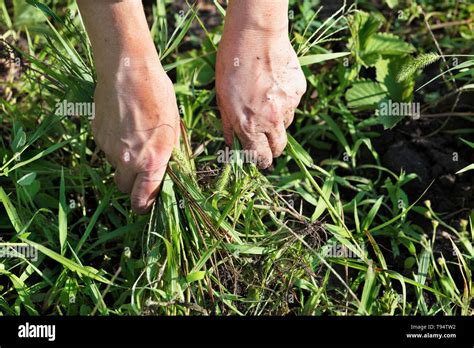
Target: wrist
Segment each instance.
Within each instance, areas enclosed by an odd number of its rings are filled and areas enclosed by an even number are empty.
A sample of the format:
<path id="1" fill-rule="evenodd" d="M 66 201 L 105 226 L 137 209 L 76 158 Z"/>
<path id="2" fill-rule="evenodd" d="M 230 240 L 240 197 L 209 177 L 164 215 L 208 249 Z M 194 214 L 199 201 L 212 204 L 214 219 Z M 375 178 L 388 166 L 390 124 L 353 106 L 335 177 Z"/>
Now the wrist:
<path id="1" fill-rule="evenodd" d="M 116 75 L 121 75 L 129 73 L 142 72 L 147 72 L 161 70 L 164 72 L 158 55 L 154 47 L 152 49 L 142 48 L 121 47 L 116 50 L 111 50 L 101 53 L 95 53 L 95 59 L 96 71 L 98 79 L 101 80 L 112 78 Z"/>
<path id="2" fill-rule="evenodd" d="M 226 15 L 224 31 L 249 31 L 264 36 L 274 36 L 287 35 L 288 31 L 288 0 L 233 0 L 229 2 Z"/>
<path id="3" fill-rule="evenodd" d="M 98 83 L 104 84 L 115 88 L 120 87 L 120 89 L 126 93 L 130 91 L 131 89 L 140 88 L 144 86 L 151 86 L 161 88 L 164 86 L 172 83 L 162 66 L 159 60 L 155 61 L 151 58 L 149 61 L 145 62 L 140 66 L 137 65 L 133 66 L 122 66 L 119 68 L 114 70 L 112 69 L 100 71 L 97 71 L 97 79 Z"/>
<path id="4" fill-rule="evenodd" d="M 152 68 L 154 64 L 159 64 L 159 57 L 150 34 L 141 0 L 123 0 L 119 1 L 109 0 L 94 1 L 90 0 L 77 0 L 92 45 L 97 74 L 100 79 L 124 71 Z"/>

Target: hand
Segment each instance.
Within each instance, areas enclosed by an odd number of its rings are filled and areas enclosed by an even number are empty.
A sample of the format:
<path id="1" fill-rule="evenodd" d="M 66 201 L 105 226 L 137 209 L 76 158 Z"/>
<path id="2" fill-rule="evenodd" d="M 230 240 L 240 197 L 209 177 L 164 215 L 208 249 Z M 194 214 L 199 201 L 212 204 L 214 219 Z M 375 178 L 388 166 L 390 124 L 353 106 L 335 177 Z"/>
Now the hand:
<path id="1" fill-rule="evenodd" d="M 92 122 L 92 130 L 96 142 L 103 151 L 111 164 L 116 167 L 115 180 L 120 191 L 131 194 L 132 208 L 138 213 L 146 213 L 150 208 L 157 194 L 173 149 L 179 140 L 179 115 L 173 85 L 158 61 L 152 67 L 135 70 L 124 70 L 117 73 L 100 75 L 95 94 L 96 116 Z"/>
<path id="2" fill-rule="evenodd" d="M 116 169 L 115 180 L 120 190 L 131 194 L 132 208 L 138 213 L 146 213 L 150 208 L 157 194 L 173 149 L 179 140 L 179 115 L 173 85 L 163 69 L 150 34 L 141 1 L 131 0 L 103 0 L 99 1 L 77 0 L 93 49 L 98 80 L 95 93 L 96 114 L 92 124 L 92 130 L 96 143 L 105 153 L 109 161 Z"/>
<path id="3" fill-rule="evenodd" d="M 286 130 L 293 120 L 295 110 L 306 89 L 306 81 L 295 52 L 291 45 L 285 28 L 276 33 L 254 29 L 242 29 L 237 22 L 227 23 L 218 51 L 216 65 L 216 79 L 217 99 L 222 118 L 225 140 L 228 145 L 232 145 L 232 134 L 236 133 L 244 150 L 253 151 L 257 159 L 257 164 L 261 169 L 271 166 L 272 158 L 280 156 L 287 144 Z"/>

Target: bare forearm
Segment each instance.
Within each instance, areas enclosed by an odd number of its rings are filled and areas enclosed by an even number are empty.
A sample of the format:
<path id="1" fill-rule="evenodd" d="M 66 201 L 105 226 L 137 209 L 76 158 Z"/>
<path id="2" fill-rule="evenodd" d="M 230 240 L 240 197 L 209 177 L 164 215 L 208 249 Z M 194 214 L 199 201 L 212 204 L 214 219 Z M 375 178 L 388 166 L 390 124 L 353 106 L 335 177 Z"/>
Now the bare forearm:
<path id="1" fill-rule="evenodd" d="M 78 5 L 92 44 L 98 76 L 105 75 L 112 71 L 118 71 L 123 68 L 140 68 L 155 64 L 159 58 L 150 35 L 141 0 L 78 0 Z"/>
<path id="2" fill-rule="evenodd" d="M 278 34 L 279 35 L 288 31 L 288 0 L 230 0 L 227 11 L 225 27 L 229 30 L 248 30 L 262 32 L 268 35 Z"/>

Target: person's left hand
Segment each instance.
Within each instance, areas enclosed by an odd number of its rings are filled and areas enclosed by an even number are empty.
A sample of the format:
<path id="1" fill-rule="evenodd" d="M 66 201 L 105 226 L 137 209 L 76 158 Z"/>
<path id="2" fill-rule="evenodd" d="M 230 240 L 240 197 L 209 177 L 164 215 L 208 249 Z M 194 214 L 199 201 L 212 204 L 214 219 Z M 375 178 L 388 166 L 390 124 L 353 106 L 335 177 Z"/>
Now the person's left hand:
<path id="1" fill-rule="evenodd" d="M 273 37 L 260 36 L 257 31 L 234 30 L 230 29 L 224 32 L 218 51 L 216 65 L 216 78 L 217 100 L 222 118 L 225 141 L 231 147 L 233 132 L 237 135 L 244 150 L 253 151 L 259 168 L 268 168 L 272 163 L 272 158 L 280 156 L 286 145 L 287 141 L 286 130 L 293 120 L 295 110 L 302 96 L 306 90 L 306 81 L 296 54 L 291 45 L 286 31 Z"/>

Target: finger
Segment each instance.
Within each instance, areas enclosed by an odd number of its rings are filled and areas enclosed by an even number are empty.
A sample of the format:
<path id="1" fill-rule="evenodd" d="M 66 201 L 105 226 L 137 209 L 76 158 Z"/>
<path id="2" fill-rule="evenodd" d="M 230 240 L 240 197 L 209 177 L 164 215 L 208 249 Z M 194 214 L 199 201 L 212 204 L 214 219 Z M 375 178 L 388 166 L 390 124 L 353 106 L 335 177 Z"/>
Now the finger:
<path id="1" fill-rule="evenodd" d="M 118 188 L 121 192 L 129 194 L 131 193 L 136 176 L 135 172 L 129 168 L 125 168 L 124 166 L 119 165 L 115 173 L 114 178 L 115 181 Z"/>
<path id="2" fill-rule="evenodd" d="M 271 166 L 273 157 L 272 152 L 269 146 L 268 139 L 264 133 L 254 133 L 248 134 L 240 132 L 240 134 L 237 134 L 245 151 L 251 151 L 252 158 L 256 158 L 256 163 L 259 169 L 265 169 Z"/>
<path id="3" fill-rule="evenodd" d="M 228 146 L 232 146 L 233 144 L 233 129 L 231 124 L 228 118 L 226 117 L 222 119 L 223 132 L 225 141 Z"/>
<path id="4" fill-rule="evenodd" d="M 286 130 L 292 123 L 294 119 L 294 115 L 295 113 L 293 108 L 291 108 L 285 113 L 284 118 L 284 126 Z"/>
<path id="5" fill-rule="evenodd" d="M 105 155 L 105 156 L 107 160 L 110 164 L 112 167 L 117 168 L 117 161 L 113 156 L 109 155 L 103 150 L 101 151 L 104 151 Z"/>
<path id="6" fill-rule="evenodd" d="M 223 133 L 225 141 L 228 146 L 232 146 L 233 142 L 233 129 L 228 116 L 223 109 L 224 108 L 220 108 L 221 117 L 223 130 Z"/>
<path id="7" fill-rule="evenodd" d="M 272 152 L 273 158 L 279 157 L 281 155 L 285 148 L 287 143 L 287 136 L 285 128 L 283 123 L 279 123 L 281 124 L 271 131 L 272 132 L 265 133 L 267 137 L 269 146 Z"/>
<path id="8" fill-rule="evenodd" d="M 142 172 L 137 174 L 133 186 L 131 196 L 132 209 L 138 214 L 143 214 L 147 213 L 150 209 L 159 191 L 160 186 L 166 171 L 166 165 L 165 165 L 153 171 Z"/>

